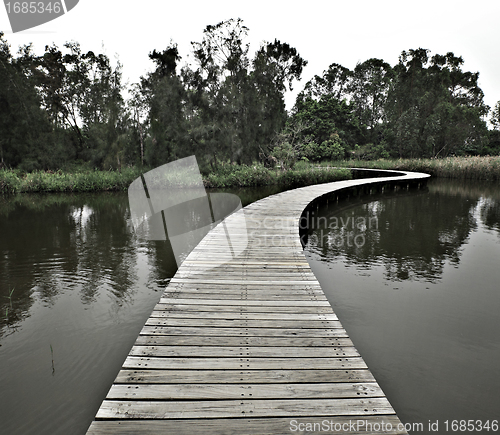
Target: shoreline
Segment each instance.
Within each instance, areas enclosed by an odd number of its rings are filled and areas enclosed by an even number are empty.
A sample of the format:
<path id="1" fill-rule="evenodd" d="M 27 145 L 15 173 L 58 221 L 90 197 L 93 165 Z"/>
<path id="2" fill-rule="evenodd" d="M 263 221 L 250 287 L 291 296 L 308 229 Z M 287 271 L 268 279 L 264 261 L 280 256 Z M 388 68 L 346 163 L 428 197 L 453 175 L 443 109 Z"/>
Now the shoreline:
<path id="1" fill-rule="evenodd" d="M 126 191 L 133 181 L 150 169 L 127 168 L 121 171 L 104 171 L 100 170 L 67 172 L 59 171 L 38 171 L 30 173 L 23 173 L 17 170 L 0 170 L 0 194 L 39 193 L 77 193 L 107 191 Z M 231 166 L 227 168 L 202 176 L 205 188 L 225 188 L 258 187 L 277 185 L 287 188 L 291 188 L 328 182 L 344 180 L 352 178 L 350 171 L 346 168 L 330 168 L 320 171 L 311 167 L 293 170 L 281 171 L 266 168 L 262 165 L 248 166 Z"/>
<path id="2" fill-rule="evenodd" d="M 287 188 L 292 188 L 353 178 L 348 167 L 409 171 L 428 173 L 434 177 L 477 180 L 500 181 L 500 156 L 481 156 L 479 157 L 451 157 L 440 159 L 408 159 L 367 161 L 359 160 L 347 160 L 321 163 L 299 162 L 292 170 L 268 169 L 259 163 L 251 166 L 223 165 L 216 171 L 203 175 L 203 181 L 206 188 L 227 188 L 256 187 L 278 185 Z M 125 191 L 132 182 L 149 168 L 130 167 L 121 171 L 89 170 L 63 171 L 38 171 L 27 173 L 14 169 L 0 169 L 0 194 L 37 193 L 119 191 Z"/>

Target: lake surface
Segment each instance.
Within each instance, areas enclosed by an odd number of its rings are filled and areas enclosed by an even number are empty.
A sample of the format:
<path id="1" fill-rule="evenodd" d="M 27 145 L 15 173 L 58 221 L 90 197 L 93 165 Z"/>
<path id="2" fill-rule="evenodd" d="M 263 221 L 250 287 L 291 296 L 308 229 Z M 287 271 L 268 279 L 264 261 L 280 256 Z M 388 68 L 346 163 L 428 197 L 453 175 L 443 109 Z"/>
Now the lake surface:
<path id="1" fill-rule="evenodd" d="M 491 184 L 437 180 L 431 180 L 426 190 L 366 197 L 312 210 L 312 222 L 316 228 L 310 230 L 306 255 L 311 266 L 335 311 L 403 422 L 417 425 L 412 433 L 437 433 L 429 428 L 429 420 L 442 433 L 451 432 L 452 420 L 474 420 L 474 429 L 480 428 L 476 421 L 500 420 L 500 186 Z"/>
<path id="2" fill-rule="evenodd" d="M 177 267 L 170 242 L 141 240 L 133 233 L 127 193 L 23 195 L 13 198 L 0 198 L 0 434 L 27 435 L 84 434 L 89 426 L 135 340 Z M 274 193 L 280 189 L 272 188 L 224 190 L 239 195 L 243 205 Z"/>
<path id="3" fill-rule="evenodd" d="M 439 420 L 441 430 L 447 418 L 498 419 L 500 380 L 498 365 L 500 359 L 499 322 L 500 195 L 497 185 L 452 183 L 433 179 L 427 191 L 404 192 L 393 198 L 385 195 L 318 211 L 338 224 L 333 233 L 311 233 L 306 253 L 314 270 L 349 334 L 404 422 L 425 422 Z M 169 242 L 143 241 L 132 230 L 127 195 L 121 192 L 83 195 L 25 195 L 8 199 L 0 197 L 0 434 L 84 434 L 151 311 L 177 268 Z M 231 191 L 241 197 L 243 205 L 278 191 L 259 189 Z"/>

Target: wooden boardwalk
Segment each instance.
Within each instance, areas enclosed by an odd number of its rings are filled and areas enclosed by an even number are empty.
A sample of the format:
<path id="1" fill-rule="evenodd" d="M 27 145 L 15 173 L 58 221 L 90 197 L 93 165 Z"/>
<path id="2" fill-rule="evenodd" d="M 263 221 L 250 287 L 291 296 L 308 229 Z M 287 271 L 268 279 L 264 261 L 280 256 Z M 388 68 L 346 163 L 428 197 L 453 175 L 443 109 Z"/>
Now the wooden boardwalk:
<path id="1" fill-rule="evenodd" d="M 408 174 L 402 177 L 371 178 L 316 185 L 285 192 L 261 200 L 232 215 L 210 232 L 181 265 L 138 337 L 88 431 L 87 435 L 116 434 L 258 434 L 323 433 L 403 434 L 398 417 L 330 306 L 303 253 L 298 231 L 300 215 L 311 201 L 326 194 L 335 195 L 339 190 L 361 185 L 380 187 L 385 181 L 405 185 L 410 182 L 425 182 L 426 174 Z"/>

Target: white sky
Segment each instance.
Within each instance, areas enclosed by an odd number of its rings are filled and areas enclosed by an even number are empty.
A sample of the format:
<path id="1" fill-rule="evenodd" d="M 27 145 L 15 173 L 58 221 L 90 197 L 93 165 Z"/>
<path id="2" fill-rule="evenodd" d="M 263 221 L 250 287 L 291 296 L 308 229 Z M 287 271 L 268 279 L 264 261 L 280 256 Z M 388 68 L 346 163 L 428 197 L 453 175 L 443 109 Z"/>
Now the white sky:
<path id="1" fill-rule="evenodd" d="M 301 56 L 309 62 L 299 83 L 295 83 L 294 92 L 287 95 L 287 107 L 291 108 L 296 94 L 314 74 L 320 75 L 334 61 L 352 70 L 357 63 L 373 57 L 380 58 L 394 66 L 401 51 L 422 47 L 430 49 L 432 54 L 445 54 L 450 51 L 465 58 L 464 70 L 480 73 L 480 85 L 485 94 L 485 102 L 492 107 L 500 98 L 500 0 L 421 0 L 414 2 L 391 0 L 268 1 L 256 0 L 244 2 L 216 0 L 167 1 L 163 0 L 123 1 L 99 0 L 80 0 L 79 4 L 64 16 L 30 30 L 12 34 L 6 11 L 0 5 L 0 27 L 15 53 L 20 45 L 32 42 L 36 53 L 42 54 L 45 45 L 55 43 L 60 47 L 67 41 L 78 41 L 84 51 L 104 52 L 113 60 L 117 55 L 123 66 L 124 80 L 130 83 L 137 82 L 153 65 L 147 56 L 153 49 L 164 50 L 171 40 L 178 44 L 183 64 L 190 59 L 191 41 L 201 41 L 204 27 L 231 18 L 242 18 L 249 30 L 250 51 L 252 56 L 262 41 L 272 41 L 276 38 L 297 48 Z"/>

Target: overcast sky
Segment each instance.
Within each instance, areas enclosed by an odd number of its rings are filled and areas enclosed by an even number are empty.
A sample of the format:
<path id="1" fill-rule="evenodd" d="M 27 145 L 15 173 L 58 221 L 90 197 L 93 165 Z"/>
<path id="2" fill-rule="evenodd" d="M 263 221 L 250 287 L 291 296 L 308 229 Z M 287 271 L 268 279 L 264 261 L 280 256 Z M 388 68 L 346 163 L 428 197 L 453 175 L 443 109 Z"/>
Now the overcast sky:
<path id="1" fill-rule="evenodd" d="M 386 0 L 272 1 L 253 0 L 245 2 L 214 0 L 169 1 L 159 0 L 127 1 L 105 0 L 80 0 L 77 6 L 62 17 L 27 31 L 12 33 L 5 9 L 0 10 L 0 27 L 15 53 L 20 45 L 32 42 L 36 53 L 42 54 L 45 45 L 54 43 L 61 47 L 66 41 L 78 41 L 84 51 L 105 52 L 112 60 L 118 57 L 123 66 L 124 79 L 130 83 L 138 82 L 139 77 L 153 68 L 147 54 L 154 49 L 163 50 L 172 41 L 178 44 L 183 64 L 190 61 L 191 41 L 202 41 L 204 27 L 231 18 L 241 18 L 250 30 L 248 39 L 252 55 L 263 41 L 272 41 L 276 38 L 295 47 L 309 63 L 304 71 L 302 81 L 295 84 L 295 92 L 287 96 L 287 107 L 291 109 L 295 95 L 312 76 L 320 74 L 334 62 L 353 69 L 357 63 L 373 57 L 380 58 L 394 66 L 401 51 L 420 47 L 430 49 L 432 54 L 445 54 L 450 51 L 466 60 L 462 69 L 480 73 L 480 85 L 485 94 L 485 102 L 492 107 L 500 98 L 500 0 L 421 0 L 413 2 Z"/>

